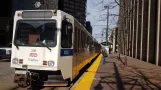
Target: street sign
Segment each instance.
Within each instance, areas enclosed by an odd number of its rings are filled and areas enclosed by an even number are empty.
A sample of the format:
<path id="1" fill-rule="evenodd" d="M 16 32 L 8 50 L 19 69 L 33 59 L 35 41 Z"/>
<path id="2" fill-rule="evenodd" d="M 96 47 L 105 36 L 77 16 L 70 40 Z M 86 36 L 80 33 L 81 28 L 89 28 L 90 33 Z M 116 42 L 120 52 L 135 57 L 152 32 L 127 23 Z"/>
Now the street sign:
<path id="1" fill-rule="evenodd" d="M 106 46 L 106 42 L 102 42 L 101 44 L 105 46 Z M 108 42 L 107 45 L 112 45 L 112 43 L 110 42 Z"/>

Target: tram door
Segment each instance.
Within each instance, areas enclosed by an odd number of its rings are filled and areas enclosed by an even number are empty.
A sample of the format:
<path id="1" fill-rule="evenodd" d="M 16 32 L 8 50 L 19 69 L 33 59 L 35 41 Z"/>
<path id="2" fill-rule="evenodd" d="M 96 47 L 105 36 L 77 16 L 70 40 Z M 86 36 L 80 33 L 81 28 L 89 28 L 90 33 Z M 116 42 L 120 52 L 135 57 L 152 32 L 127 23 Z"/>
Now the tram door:
<path id="1" fill-rule="evenodd" d="M 73 33 L 73 26 L 70 22 L 66 21 L 63 20 L 62 23 L 61 38 L 61 45 L 62 49 L 61 50 L 61 54 L 67 57 L 68 57 L 68 60 L 70 58 L 72 62 L 71 61 L 72 65 L 71 67 L 72 71 L 71 69 L 72 77 L 76 76 L 75 75 L 77 70 L 76 67 L 75 63 L 77 63 L 74 61 L 77 61 L 72 59 L 75 59 L 74 54 L 75 56 L 73 48 L 73 39 L 72 41 Z"/>

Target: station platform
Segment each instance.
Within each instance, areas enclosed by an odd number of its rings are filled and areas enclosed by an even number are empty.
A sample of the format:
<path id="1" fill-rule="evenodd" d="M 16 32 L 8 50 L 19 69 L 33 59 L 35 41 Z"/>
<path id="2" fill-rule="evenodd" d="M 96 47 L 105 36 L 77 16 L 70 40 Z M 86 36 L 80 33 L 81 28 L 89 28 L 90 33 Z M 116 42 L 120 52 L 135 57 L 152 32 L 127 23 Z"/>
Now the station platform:
<path id="1" fill-rule="evenodd" d="M 161 67 L 156 65 L 152 64 L 129 57 L 127 56 L 126 58 L 124 55 L 120 55 L 121 60 L 117 57 L 119 56 L 118 53 L 113 53 L 108 56 L 105 64 L 102 63 L 102 54 L 100 55 L 90 67 L 83 75 L 76 85 L 74 86 L 73 90 L 161 90 Z M 124 64 L 125 60 L 127 60 L 127 64 Z"/>

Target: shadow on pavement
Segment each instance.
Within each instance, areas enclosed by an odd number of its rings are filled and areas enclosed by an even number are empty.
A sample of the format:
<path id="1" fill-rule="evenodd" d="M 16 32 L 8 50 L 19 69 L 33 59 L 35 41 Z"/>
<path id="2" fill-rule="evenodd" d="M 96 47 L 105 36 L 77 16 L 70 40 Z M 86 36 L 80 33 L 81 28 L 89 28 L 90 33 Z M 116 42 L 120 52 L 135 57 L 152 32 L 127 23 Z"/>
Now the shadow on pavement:
<path id="1" fill-rule="evenodd" d="M 104 76 L 100 76 L 99 82 L 98 82 L 96 86 L 94 86 L 94 90 L 102 90 L 107 88 L 102 85 L 104 84 L 108 85 L 109 88 L 110 86 L 110 90 L 161 90 L 161 79 L 157 84 L 156 81 L 152 78 L 150 78 L 146 76 L 143 72 L 137 69 L 132 68 L 130 69 L 125 69 L 125 68 L 129 67 L 124 65 L 124 70 L 122 67 L 121 69 L 118 63 L 116 63 L 120 60 L 116 61 L 113 61 L 113 68 L 115 69 L 113 69 L 115 73 L 113 73 L 113 76 L 110 72 L 109 74 L 108 71 L 104 72 L 99 72 L 99 70 L 96 74 L 100 73 L 104 73 L 105 74 Z M 110 62 L 108 62 L 107 65 L 108 67 L 108 63 L 112 63 Z"/>

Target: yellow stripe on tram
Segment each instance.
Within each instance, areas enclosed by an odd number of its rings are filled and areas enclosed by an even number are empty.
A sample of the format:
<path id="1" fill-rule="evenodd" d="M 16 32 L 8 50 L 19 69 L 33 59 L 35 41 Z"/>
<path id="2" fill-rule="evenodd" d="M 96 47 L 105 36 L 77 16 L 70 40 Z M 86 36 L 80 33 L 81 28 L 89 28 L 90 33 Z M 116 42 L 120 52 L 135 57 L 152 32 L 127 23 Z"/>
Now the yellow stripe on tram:
<path id="1" fill-rule="evenodd" d="M 80 81 L 76 86 L 74 89 L 75 90 L 90 90 L 90 88 L 92 84 L 93 80 L 99 66 L 100 62 L 102 58 L 102 54 L 100 54 L 98 58 L 96 60 L 91 66 L 88 70 L 89 71 L 85 73 L 83 77 Z"/>

